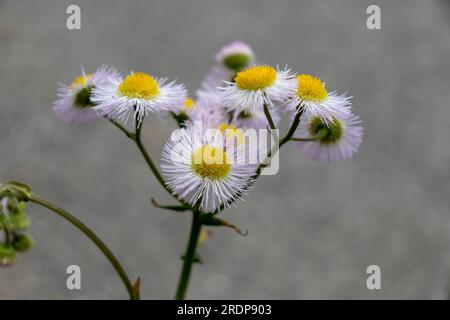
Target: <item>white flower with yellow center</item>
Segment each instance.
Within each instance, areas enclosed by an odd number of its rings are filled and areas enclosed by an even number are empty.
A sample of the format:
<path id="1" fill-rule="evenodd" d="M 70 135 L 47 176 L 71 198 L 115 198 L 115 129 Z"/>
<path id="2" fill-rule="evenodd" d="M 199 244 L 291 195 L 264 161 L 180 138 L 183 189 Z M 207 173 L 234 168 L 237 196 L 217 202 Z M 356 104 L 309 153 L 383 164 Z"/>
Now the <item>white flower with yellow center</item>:
<path id="1" fill-rule="evenodd" d="M 284 101 L 289 95 L 294 85 L 290 69 L 281 70 L 277 70 L 270 66 L 264 65 L 250 67 L 240 72 L 238 72 L 233 82 L 224 82 L 228 85 L 220 88 L 219 94 L 226 108 L 230 111 L 238 113 L 246 109 L 253 111 L 263 110 L 264 105 L 271 106 L 276 102 Z"/>
<path id="2" fill-rule="evenodd" d="M 72 125 L 86 123 L 90 122 L 98 118 L 97 114 L 93 109 L 94 105 L 91 99 L 91 93 L 94 88 L 102 83 L 106 83 L 112 79 L 117 79 L 119 76 L 118 72 L 114 69 L 103 65 L 94 72 L 89 74 L 82 69 L 81 76 L 77 77 L 70 85 L 59 84 L 58 92 L 57 94 L 58 98 L 53 104 L 53 109 L 57 117 L 61 120 Z"/>
<path id="3" fill-rule="evenodd" d="M 119 78 L 107 84 L 98 86 L 93 90 L 92 99 L 97 105 L 94 109 L 101 115 L 109 118 L 113 118 L 121 121 L 126 122 L 132 113 L 139 126 L 144 117 L 150 114 L 154 114 L 158 117 L 169 112 L 178 112 L 182 107 L 187 95 L 187 91 L 183 85 L 173 82 L 167 83 L 167 79 L 156 78 L 148 74 L 140 72 L 133 72 L 123 79 Z"/>
<path id="4" fill-rule="evenodd" d="M 297 113 L 302 111 L 309 117 L 314 116 L 318 116 L 324 123 L 328 124 L 335 117 L 341 117 L 349 114 L 351 110 L 351 105 L 350 98 L 345 95 L 338 95 L 335 91 L 331 92 L 328 92 L 323 82 L 319 78 L 306 74 L 301 74 L 296 76 L 296 85 L 292 91 L 290 97 L 283 105 L 285 110 Z"/>
<path id="5" fill-rule="evenodd" d="M 198 205 L 203 212 L 215 212 L 221 205 L 228 206 L 236 200 L 241 198 L 248 189 L 252 178 L 256 171 L 257 164 L 250 164 L 248 160 L 251 156 L 252 148 L 245 148 L 243 144 L 236 146 L 232 139 L 215 139 L 192 126 L 185 129 L 176 130 L 164 147 L 162 155 L 162 173 L 166 180 L 168 186 L 172 192 L 193 206 Z"/>

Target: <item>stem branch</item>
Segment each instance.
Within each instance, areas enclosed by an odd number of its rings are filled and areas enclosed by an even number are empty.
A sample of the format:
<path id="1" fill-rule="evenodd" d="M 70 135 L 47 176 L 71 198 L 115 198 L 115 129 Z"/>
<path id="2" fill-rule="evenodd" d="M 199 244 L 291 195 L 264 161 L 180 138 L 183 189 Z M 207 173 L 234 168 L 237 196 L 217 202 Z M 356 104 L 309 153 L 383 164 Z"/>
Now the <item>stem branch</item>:
<path id="1" fill-rule="evenodd" d="M 289 140 L 292 141 L 298 141 L 303 142 L 316 141 L 321 139 L 327 136 L 328 132 L 328 130 L 326 129 L 321 129 L 314 135 L 310 137 L 305 138 L 293 137 Z"/>

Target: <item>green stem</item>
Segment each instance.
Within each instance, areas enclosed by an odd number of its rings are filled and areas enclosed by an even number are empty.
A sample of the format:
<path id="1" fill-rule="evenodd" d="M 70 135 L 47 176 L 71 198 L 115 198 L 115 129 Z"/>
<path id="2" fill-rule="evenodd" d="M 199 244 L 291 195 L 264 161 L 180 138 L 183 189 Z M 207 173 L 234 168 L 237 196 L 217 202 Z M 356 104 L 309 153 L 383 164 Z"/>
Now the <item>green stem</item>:
<path id="1" fill-rule="evenodd" d="M 135 134 L 134 134 L 128 130 L 123 126 L 119 123 L 113 119 L 110 118 L 106 118 L 106 119 L 118 128 L 129 138 L 134 140 L 135 138 Z"/>
<path id="2" fill-rule="evenodd" d="M 264 107 L 264 112 L 269 124 L 270 128 L 275 131 L 276 127 L 274 123 L 273 119 L 271 115 L 268 107 L 266 103 L 265 102 L 263 109 Z"/>
<path id="3" fill-rule="evenodd" d="M 135 291 L 129 277 L 122 266 L 118 260 L 111 251 L 101 239 L 90 229 L 83 223 L 71 214 L 65 210 L 44 199 L 39 197 L 35 195 L 31 195 L 29 201 L 44 207 L 52 211 L 60 216 L 72 224 L 87 236 L 96 245 L 109 261 L 121 279 L 127 290 L 131 300 L 138 300 L 139 293 Z"/>
<path id="4" fill-rule="evenodd" d="M 185 255 L 184 254 L 183 265 L 177 289 L 175 299 L 179 300 L 183 300 L 185 298 L 191 272 L 196 252 L 199 237 L 202 225 L 200 218 L 200 211 L 193 211 L 193 216 L 191 229 L 188 243 Z"/>
<path id="5" fill-rule="evenodd" d="M 136 127 L 136 132 L 133 140 L 134 140 L 137 146 L 149 167 L 159 182 L 163 187 L 165 189 L 171 194 L 171 192 L 167 187 L 163 178 L 158 169 L 151 158 L 142 142 L 141 135 L 143 125 L 143 121 L 137 129 Z"/>
<path id="6" fill-rule="evenodd" d="M 292 141 L 298 141 L 303 142 L 316 141 L 321 139 L 327 136 L 328 134 L 328 130 L 326 129 L 321 129 L 314 135 L 310 137 L 306 138 L 302 138 L 294 137 L 289 140 Z"/>
<path id="7" fill-rule="evenodd" d="M 279 147 L 281 148 L 281 146 L 288 142 L 291 139 L 299 125 L 303 114 L 303 109 L 300 109 L 297 113 L 287 134 L 281 139 L 279 143 Z"/>

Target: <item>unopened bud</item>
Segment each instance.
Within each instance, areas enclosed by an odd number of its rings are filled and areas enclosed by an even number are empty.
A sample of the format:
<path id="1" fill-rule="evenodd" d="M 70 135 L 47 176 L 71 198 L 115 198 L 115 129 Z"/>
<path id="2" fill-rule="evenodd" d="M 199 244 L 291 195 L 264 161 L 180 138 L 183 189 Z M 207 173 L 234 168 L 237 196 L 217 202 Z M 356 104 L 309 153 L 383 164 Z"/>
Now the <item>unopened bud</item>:
<path id="1" fill-rule="evenodd" d="M 12 245 L 14 249 L 18 252 L 25 252 L 31 248 L 34 244 L 34 240 L 33 239 L 30 235 L 26 234 L 19 234 L 14 237 L 14 239 Z"/>
<path id="2" fill-rule="evenodd" d="M 22 230 L 27 228 L 30 224 L 30 220 L 27 214 L 23 211 L 18 211 L 18 212 L 10 214 L 9 217 L 9 225 L 11 230 Z"/>
<path id="3" fill-rule="evenodd" d="M 0 244 L 0 267 L 5 267 L 10 266 L 15 262 L 16 258 L 16 254 L 14 249 L 12 246 L 4 244 Z"/>

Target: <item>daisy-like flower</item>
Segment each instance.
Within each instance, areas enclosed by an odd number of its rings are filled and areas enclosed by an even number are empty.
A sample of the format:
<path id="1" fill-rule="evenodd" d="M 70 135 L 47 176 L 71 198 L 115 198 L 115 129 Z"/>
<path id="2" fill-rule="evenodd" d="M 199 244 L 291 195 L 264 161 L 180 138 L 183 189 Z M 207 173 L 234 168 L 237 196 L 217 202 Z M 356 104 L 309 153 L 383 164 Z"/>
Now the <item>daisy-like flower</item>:
<path id="1" fill-rule="evenodd" d="M 347 97 L 345 94 L 339 95 L 334 91 L 328 92 L 323 82 L 319 78 L 306 74 L 301 74 L 296 76 L 296 84 L 289 98 L 283 105 L 285 110 L 296 112 L 304 111 L 307 116 L 317 116 L 327 125 L 333 121 L 334 117 L 341 117 L 350 113 L 351 107 L 350 97 Z"/>
<path id="2" fill-rule="evenodd" d="M 262 110 L 257 110 L 251 111 L 245 108 L 244 110 L 234 114 L 233 117 L 232 124 L 239 128 L 246 129 L 264 129 L 268 127 L 268 122 L 266 116 Z M 270 108 L 270 112 L 275 125 L 277 126 L 280 122 L 281 119 L 279 114 L 275 108 Z"/>
<path id="3" fill-rule="evenodd" d="M 213 139 L 208 135 L 192 126 L 184 129 L 179 129 L 173 134 L 163 149 L 161 169 L 171 191 L 192 205 L 198 205 L 203 212 L 216 212 L 221 205 L 228 206 L 236 200 L 241 198 L 248 189 L 252 178 L 257 168 L 257 164 L 249 164 L 247 160 L 251 155 L 246 152 L 252 152 L 252 148 L 247 148 L 242 144 L 235 146 L 233 139 Z"/>
<path id="4" fill-rule="evenodd" d="M 93 73 L 87 74 L 82 67 L 82 75 L 78 77 L 69 85 L 59 84 L 58 93 L 57 92 L 58 99 L 53 104 L 53 109 L 57 117 L 64 122 L 73 125 L 91 122 L 99 117 L 93 109 L 94 104 L 91 99 L 91 93 L 93 89 L 101 83 L 105 83 L 119 77 L 118 72 L 114 69 L 106 66 L 102 66 Z"/>
<path id="5" fill-rule="evenodd" d="M 187 91 L 183 85 L 173 82 L 169 82 L 164 78 L 156 78 L 148 74 L 140 72 L 132 72 L 123 79 L 119 77 L 107 83 L 96 86 L 93 91 L 91 100 L 98 105 L 94 108 L 99 114 L 108 118 L 116 119 L 126 123 L 131 113 L 139 126 L 144 117 L 150 114 L 155 114 L 158 118 L 163 114 L 170 112 L 178 112 L 182 107 L 187 95 Z"/>
<path id="6" fill-rule="evenodd" d="M 219 94 L 226 108 L 230 111 L 239 113 L 245 110 L 254 111 L 263 110 L 263 105 L 271 106 L 276 102 L 284 101 L 288 96 L 292 90 L 294 84 L 292 80 L 292 75 L 290 69 L 281 70 L 277 70 L 270 66 L 264 65 L 250 67 L 238 73 L 235 78 L 235 82 L 225 82 L 227 86 L 220 88 Z"/>
<path id="7" fill-rule="evenodd" d="M 348 114 L 340 118 L 335 117 L 327 125 L 319 116 L 305 117 L 303 118 L 296 133 L 301 137 L 305 137 L 317 135 L 320 131 L 324 133 L 323 137 L 316 141 L 298 142 L 299 147 L 309 155 L 312 159 L 323 162 L 335 162 L 352 158 L 357 151 L 362 141 L 363 129 L 360 125 L 361 122 L 358 116 L 352 114 Z"/>

